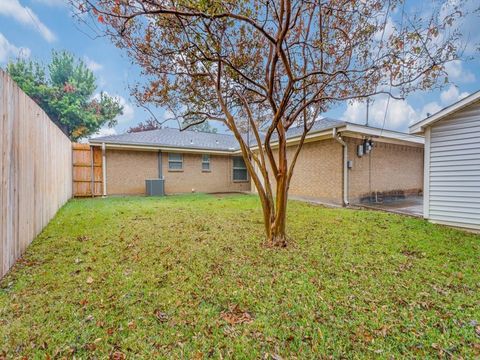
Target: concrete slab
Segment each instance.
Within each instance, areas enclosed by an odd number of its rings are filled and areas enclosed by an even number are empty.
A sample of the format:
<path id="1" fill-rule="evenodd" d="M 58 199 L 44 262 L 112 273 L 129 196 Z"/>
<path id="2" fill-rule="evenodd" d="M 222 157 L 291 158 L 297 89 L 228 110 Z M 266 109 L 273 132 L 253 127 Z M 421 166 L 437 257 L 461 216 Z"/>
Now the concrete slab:
<path id="1" fill-rule="evenodd" d="M 419 196 L 413 197 L 408 197 L 404 199 L 398 199 L 386 201 L 382 203 L 368 203 L 356 204 L 356 205 L 367 208 L 372 209 L 395 213 L 407 215 L 417 217 L 423 217 L 423 197 Z"/>

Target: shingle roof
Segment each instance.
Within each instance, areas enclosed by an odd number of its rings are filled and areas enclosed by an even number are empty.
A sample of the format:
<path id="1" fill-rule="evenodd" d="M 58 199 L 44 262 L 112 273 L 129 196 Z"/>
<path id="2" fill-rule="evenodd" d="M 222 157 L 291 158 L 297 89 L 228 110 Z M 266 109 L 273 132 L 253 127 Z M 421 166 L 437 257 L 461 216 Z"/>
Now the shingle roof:
<path id="1" fill-rule="evenodd" d="M 329 118 L 324 118 L 316 121 L 315 122 L 309 133 L 310 134 L 326 130 L 345 125 L 347 122 L 335 119 Z M 291 128 L 287 131 L 287 138 L 291 138 L 302 135 L 304 129 L 303 125 Z M 271 138 L 276 139 L 276 135 Z"/>
<path id="2" fill-rule="evenodd" d="M 225 151 L 231 151 L 238 148 L 238 143 L 233 135 L 225 134 L 219 134 L 193 131 L 189 130 L 180 131 L 179 129 L 167 128 L 162 129 L 108 136 L 90 139 L 91 142 L 100 142 L 120 144 L 160 146 L 184 148 L 197 149 L 205 149 Z"/>
<path id="3" fill-rule="evenodd" d="M 91 142 L 99 143 L 102 142 L 113 144 L 132 145 L 155 146 L 160 146 L 180 148 L 197 149 L 224 151 L 234 151 L 239 149 L 239 144 L 233 135 L 229 134 L 219 134 L 193 131 L 189 130 L 180 131 L 179 129 L 167 128 L 162 129 L 100 137 L 90 139 Z M 344 125 L 346 122 L 329 118 L 325 118 L 316 121 L 309 133 L 313 133 Z M 303 126 L 290 128 L 287 134 L 287 139 L 301 135 L 303 131 Z M 254 136 L 250 133 L 250 145 L 257 145 Z M 273 135 L 272 140 L 274 141 L 276 137 Z"/>

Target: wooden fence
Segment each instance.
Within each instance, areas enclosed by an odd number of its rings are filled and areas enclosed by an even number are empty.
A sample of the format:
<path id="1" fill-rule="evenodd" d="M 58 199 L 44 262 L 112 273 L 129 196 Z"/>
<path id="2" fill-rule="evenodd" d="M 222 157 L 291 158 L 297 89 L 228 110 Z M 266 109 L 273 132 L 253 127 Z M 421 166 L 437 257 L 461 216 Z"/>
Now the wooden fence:
<path id="1" fill-rule="evenodd" d="M 101 196 L 103 192 L 102 159 L 102 151 L 97 147 L 91 147 L 87 144 L 83 144 L 73 143 L 73 195 L 76 197 L 97 196 Z"/>
<path id="2" fill-rule="evenodd" d="M 72 153 L 70 140 L 49 118 L 34 101 L 29 98 L 14 82 L 7 74 L 0 70 L 0 261 L 0 278 L 4 275 L 60 208 L 72 196 Z"/>

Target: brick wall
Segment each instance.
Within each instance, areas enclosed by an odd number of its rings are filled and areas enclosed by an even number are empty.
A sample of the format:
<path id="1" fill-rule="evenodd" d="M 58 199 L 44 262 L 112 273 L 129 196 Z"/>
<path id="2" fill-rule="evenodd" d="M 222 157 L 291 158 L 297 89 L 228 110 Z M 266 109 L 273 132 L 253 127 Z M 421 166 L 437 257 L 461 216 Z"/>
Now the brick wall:
<path id="1" fill-rule="evenodd" d="M 372 191 L 387 191 L 402 190 L 408 194 L 412 194 L 417 193 L 423 189 L 423 147 L 409 146 L 376 142 L 374 140 L 374 147 L 371 153 L 360 158 L 357 155 L 357 145 L 363 142 L 361 139 L 346 138 L 349 152 L 349 160 L 353 160 L 353 167 L 349 172 L 349 198 L 351 202 L 358 201 L 361 197 L 366 196 Z"/>
<path id="2" fill-rule="evenodd" d="M 342 203 L 342 181 L 343 177 L 342 170 L 342 146 L 333 139 L 306 143 L 303 147 L 297 160 L 290 186 L 289 194 L 291 195 L 317 199 L 334 203 Z M 290 159 L 294 156 L 295 145 L 287 148 L 287 158 Z M 273 152 L 277 157 L 277 151 Z"/>
<path id="3" fill-rule="evenodd" d="M 197 192 L 225 192 L 250 191 L 250 182 L 234 182 L 232 178 L 232 159 L 230 156 L 210 155 L 210 172 L 203 172 L 201 166 L 202 154 L 183 154 L 183 171 L 168 171 L 168 154 L 162 153 L 162 159 L 163 175 L 165 179 L 165 192 L 169 194 L 191 192 L 193 188 Z M 112 195 L 126 194 L 133 195 L 145 194 L 145 179 L 158 178 L 158 151 L 112 150 L 107 148 L 107 194 Z"/>
<path id="4" fill-rule="evenodd" d="M 303 147 L 296 164 L 290 187 L 289 195 L 293 195 L 322 200 L 328 202 L 342 204 L 343 172 L 342 162 L 343 156 L 343 150 L 341 145 L 333 139 L 306 143 Z M 376 142 L 371 155 L 371 191 L 385 191 L 402 190 L 408 194 L 418 193 L 423 187 L 423 147 L 408 146 Z M 345 138 L 348 145 L 348 159 L 353 161 L 353 167 L 349 172 L 349 201 L 356 202 L 363 196 L 368 195 L 370 190 L 369 171 L 369 155 L 359 158 L 356 154 L 356 146 L 363 140 L 351 138 Z M 289 146 L 287 154 L 288 158 L 292 158 L 294 148 Z"/>
<path id="5" fill-rule="evenodd" d="M 351 202 L 357 201 L 371 191 L 385 191 L 402 190 L 408 193 L 418 193 L 423 187 L 423 147 L 417 147 L 376 142 L 372 153 L 361 158 L 356 155 L 356 145 L 362 143 L 360 139 L 346 138 L 349 149 L 349 160 L 353 160 L 353 167 L 349 172 L 349 198 Z M 342 200 L 343 175 L 342 170 L 342 147 L 334 139 L 306 143 L 299 156 L 290 186 L 290 194 L 303 197 L 341 204 Z M 230 192 L 250 190 L 250 182 L 234 182 L 232 178 L 232 156 L 210 155 L 211 172 L 202 172 L 202 154 L 183 154 L 183 171 L 168 171 L 168 153 L 162 153 L 163 175 L 165 179 L 165 190 L 167 194 L 195 192 Z M 122 150 L 107 150 L 107 194 L 145 194 L 145 179 L 158 177 L 158 152 Z M 293 157 L 294 146 L 288 148 L 287 157 Z"/>
<path id="6" fill-rule="evenodd" d="M 183 171 L 169 171 L 168 166 L 168 154 L 163 152 L 162 164 L 165 181 L 165 190 L 167 194 L 193 192 L 191 191 L 212 193 L 215 192 L 225 192 L 246 191 L 250 191 L 250 182 L 233 182 L 233 168 L 232 157 L 219 155 L 210 155 L 210 172 L 206 172 L 202 171 L 202 154 L 183 154 Z"/>
<path id="7" fill-rule="evenodd" d="M 145 179 L 158 178 L 158 153 L 154 151 L 141 151 L 119 150 L 113 150 L 107 149 L 106 153 L 107 175 L 107 195 L 126 194 L 132 195 L 135 194 L 145 194 Z"/>

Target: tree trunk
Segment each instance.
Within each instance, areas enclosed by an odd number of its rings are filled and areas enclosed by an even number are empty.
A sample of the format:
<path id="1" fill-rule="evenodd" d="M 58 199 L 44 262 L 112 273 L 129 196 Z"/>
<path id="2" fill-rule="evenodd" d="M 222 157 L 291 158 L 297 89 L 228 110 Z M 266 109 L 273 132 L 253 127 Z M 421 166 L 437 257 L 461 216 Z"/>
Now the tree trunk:
<path id="1" fill-rule="evenodd" d="M 286 247 L 288 243 L 286 233 L 286 215 L 288 195 L 288 180 L 286 176 L 281 176 L 277 183 L 276 196 L 276 202 L 271 204 L 267 197 L 261 197 L 262 201 L 262 206 L 264 217 L 267 245 L 274 247 Z"/>

